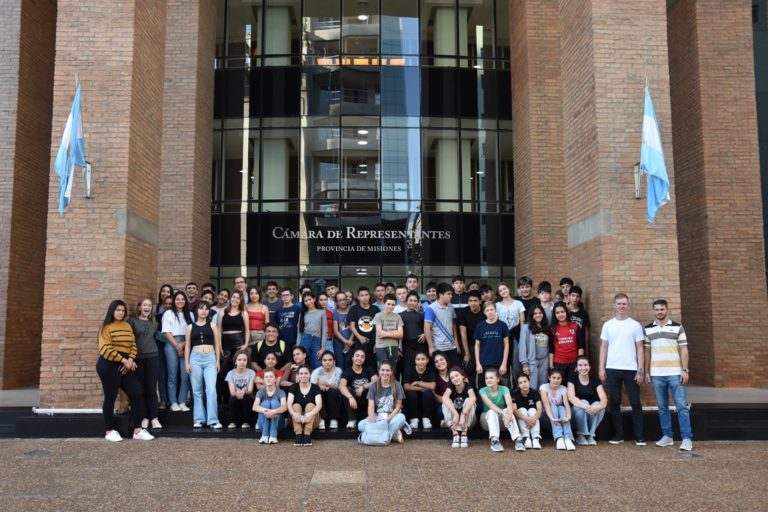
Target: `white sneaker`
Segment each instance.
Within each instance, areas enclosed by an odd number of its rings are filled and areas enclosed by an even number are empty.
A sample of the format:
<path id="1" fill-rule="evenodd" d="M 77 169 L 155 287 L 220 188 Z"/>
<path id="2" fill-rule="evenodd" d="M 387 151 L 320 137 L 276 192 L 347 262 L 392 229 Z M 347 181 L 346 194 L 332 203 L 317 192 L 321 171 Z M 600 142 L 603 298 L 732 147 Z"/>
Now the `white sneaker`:
<path id="1" fill-rule="evenodd" d="M 575 449 L 576 449 L 572 440 L 570 439 L 565 439 L 565 444 L 566 450 L 571 451 L 575 451 Z"/>
<path id="2" fill-rule="evenodd" d="M 655 443 L 657 446 L 662 447 L 673 446 L 674 442 L 673 438 L 665 435 Z"/>
<path id="3" fill-rule="evenodd" d="M 133 439 L 136 440 L 150 441 L 155 439 L 156 438 L 147 431 L 148 430 L 142 429 L 137 433 L 133 433 Z"/>
<path id="4" fill-rule="evenodd" d="M 157 418 L 155 418 L 151 420 L 151 425 L 152 429 L 162 429 L 162 425 Z"/>
<path id="5" fill-rule="evenodd" d="M 468 438 L 466 435 L 462 435 L 460 438 L 460 447 L 463 448 L 467 448 L 469 447 Z"/>
<path id="6" fill-rule="evenodd" d="M 318 430 L 325 430 L 326 428 L 325 420 L 321 419 L 319 423 Z"/>
<path id="7" fill-rule="evenodd" d="M 265 435 L 264 435 L 260 437 L 259 444 L 267 444 L 269 441 L 269 437 Z"/>
<path id="8" fill-rule="evenodd" d="M 145 418 L 141 420 L 141 428 L 143 429 L 147 429 L 149 426 L 149 420 L 146 418 Z"/>
<path id="9" fill-rule="evenodd" d="M 193 424 L 193 428 L 202 428 L 202 423 L 200 422 L 194 422 Z"/>
<path id="10" fill-rule="evenodd" d="M 431 429 L 432 427 L 431 420 L 428 418 L 422 418 L 422 428 L 425 429 Z"/>
<path id="11" fill-rule="evenodd" d="M 235 429 L 237 427 L 235 423 L 234 422 L 230 422 L 227 426 L 228 429 Z"/>
<path id="12" fill-rule="evenodd" d="M 533 449 L 542 449 L 539 438 L 534 438 L 532 441 L 532 445 Z"/>
<path id="13" fill-rule="evenodd" d="M 338 421 L 335 419 L 331 419 L 330 421 L 329 428 L 332 430 L 334 430 L 338 429 Z"/>
<path id="14" fill-rule="evenodd" d="M 440 428 L 448 428 L 449 425 L 445 419 L 444 419 L 440 421 Z"/>
<path id="15" fill-rule="evenodd" d="M 521 441 L 517 441 L 515 444 L 515 450 L 518 451 L 525 451 L 525 447 L 523 442 Z"/>
<path id="16" fill-rule="evenodd" d="M 277 444 L 278 442 L 277 438 L 275 437 L 269 437 L 268 439 L 268 443 L 271 444 Z"/>
<path id="17" fill-rule="evenodd" d="M 588 445 L 588 441 L 586 437 L 582 434 L 578 434 L 575 440 L 576 444 L 581 445 L 579 446 L 584 446 Z"/>
<path id="18" fill-rule="evenodd" d="M 181 411 L 180 407 L 178 403 L 175 402 L 170 405 L 170 410 L 173 412 L 177 412 Z"/>
<path id="19" fill-rule="evenodd" d="M 532 443 L 530 438 L 526 437 L 524 441 L 524 447 L 527 449 L 531 449 L 532 447 Z"/>
<path id="20" fill-rule="evenodd" d="M 347 422 L 346 428 L 349 430 L 355 429 L 357 424 L 355 420 L 351 420 Z"/>
<path id="21" fill-rule="evenodd" d="M 558 438 L 556 441 L 556 449 L 559 450 L 565 450 L 566 448 L 565 442 L 563 438 Z"/>
<path id="22" fill-rule="evenodd" d="M 189 412 L 190 410 L 190 408 L 183 402 L 178 405 L 180 411 L 185 412 Z"/>
<path id="23" fill-rule="evenodd" d="M 409 423 L 410 423 L 410 427 L 413 429 L 418 429 L 418 418 L 412 418 Z"/>
<path id="24" fill-rule="evenodd" d="M 693 447 L 691 439 L 683 439 L 679 447 L 679 450 L 686 451 L 691 451 Z"/>
<path id="25" fill-rule="evenodd" d="M 460 448 L 461 443 L 461 439 L 459 435 L 455 435 L 454 437 L 453 435 L 453 440 L 451 446 L 453 448 Z"/>
<path id="26" fill-rule="evenodd" d="M 250 424 L 248 423 L 244 423 L 241 425 L 241 429 L 245 430 L 250 428 Z"/>
<path id="27" fill-rule="evenodd" d="M 590 435 L 591 436 L 587 436 L 587 444 L 590 446 L 596 446 L 597 444 L 595 437 Z"/>
<path id="28" fill-rule="evenodd" d="M 397 443 L 402 444 L 404 443 L 404 440 L 402 430 L 398 430 L 395 435 L 394 438 L 394 439 Z"/>
<path id="29" fill-rule="evenodd" d="M 108 441 L 113 442 L 119 442 L 123 440 L 123 438 L 122 438 L 117 430 L 111 430 L 105 435 L 105 439 Z"/>
<path id="30" fill-rule="evenodd" d="M 495 452 L 502 452 L 505 450 L 504 449 L 502 445 L 498 439 L 495 438 L 491 440 L 490 449 Z"/>
<path id="31" fill-rule="evenodd" d="M 215 430 L 219 430 L 223 428 L 223 425 L 220 423 L 215 423 L 217 424 L 209 425 L 209 426 Z"/>

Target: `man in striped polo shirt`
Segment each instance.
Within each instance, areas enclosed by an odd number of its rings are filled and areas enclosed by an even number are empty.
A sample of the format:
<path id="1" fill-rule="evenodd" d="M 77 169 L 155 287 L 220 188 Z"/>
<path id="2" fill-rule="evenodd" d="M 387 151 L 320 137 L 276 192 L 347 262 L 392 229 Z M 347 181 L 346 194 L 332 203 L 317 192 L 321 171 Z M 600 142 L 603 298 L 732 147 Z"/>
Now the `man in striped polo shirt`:
<path id="1" fill-rule="evenodd" d="M 670 446 L 674 445 L 671 417 L 669 410 L 669 397 L 671 392 L 677 412 L 682 441 L 679 449 L 687 451 L 692 450 L 692 436 L 689 406 L 687 399 L 685 386 L 689 378 L 687 338 L 683 326 L 669 318 L 668 303 L 663 298 L 653 302 L 655 321 L 645 326 L 645 367 L 649 369 L 646 378 L 646 383 L 652 383 L 657 402 L 661 427 L 663 435 L 661 439 L 656 442 L 656 446 Z"/>

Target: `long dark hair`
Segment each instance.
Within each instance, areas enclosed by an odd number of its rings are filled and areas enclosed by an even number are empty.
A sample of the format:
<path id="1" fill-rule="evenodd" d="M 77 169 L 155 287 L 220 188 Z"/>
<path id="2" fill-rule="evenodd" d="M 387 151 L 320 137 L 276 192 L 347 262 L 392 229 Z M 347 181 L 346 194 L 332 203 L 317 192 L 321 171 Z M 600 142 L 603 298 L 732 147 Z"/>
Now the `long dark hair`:
<path id="1" fill-rule="evenodd" d="M 177 318 L 179 312 L 176 306 L 176 298 L 181 295 L 184 299 L 184 305 L 181 312 L 188 325 L 193 323 L 192 317 L 189 311 L 188 300 L 185 292 L 178 290 L 172 295 L 172 310 Z"/>
<path id="2" fill-rule="evenodd" d="M 128 311 L 126 303 L 123 300 L 117 299 L 111 302 L 108 308 L 101 327 L 100 332 L 103 332 L 106 327 L 110 324 L 114 322 L 114 314 L 118 306 L 123 306 L 125 313 L 123 320 L 127 322 Z"/>
<path id="3" fill-rule="evenodd" d="M 530 310 L 528 314 L 527 320 L 527 324 L 530 332 L 535 335 L 543 332 L 549 334 L 550 328 L 549 322 L 546 313 L 544 309 L 540 304 L 535 304 Z M 537 324 L 533 318 L 533 313 L 538 309 L 542 314 L 542 320 L 540 326 Z"/>
<path id="4" fill-rule="evenodd" d="M 173 296 L 173 287 L 169 284 L 165 284 L 161 285 L 158 292 L 158 296 L 157 305 L 158 303 L 161 307 L 162 306 L 162 302 L 163 300 L 161 296 L 164 288 L 168 288 L 171 296 L 172 294 Z"/>
<path id="5" fill-rule="evenodd" d="M 298 325 L 299 332 L 303 333 L 305 325 L 305 314 L 309 311 L 304 301 L 307 296 L 309 296 L 313 298 L 315 302 L 315 306 L 317 310 L 316 301 L 317 303 L 317 297 L 313 293 L 308 291 L 302 294 L 301 299 L 301 308 Z"/>

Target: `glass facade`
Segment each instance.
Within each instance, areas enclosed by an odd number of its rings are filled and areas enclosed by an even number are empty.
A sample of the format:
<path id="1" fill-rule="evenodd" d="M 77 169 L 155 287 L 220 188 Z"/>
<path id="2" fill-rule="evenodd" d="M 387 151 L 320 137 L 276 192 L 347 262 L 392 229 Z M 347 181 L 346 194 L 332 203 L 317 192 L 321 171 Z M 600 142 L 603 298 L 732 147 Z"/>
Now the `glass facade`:
<path id="1" fill-rule="evenodd" d="M 507 0 L 219 0 L 215 69 L 214 156 L 212 164 L 212 278 L 227 285 L 236 274 L 288 284 L 320 278 L 339 278 L 345 288 L 382 280 L 400 280 L 409 272 L 441 280 L 459 272 L 478 280 L 513 276 L 514 268 L 510 57 Z"/>

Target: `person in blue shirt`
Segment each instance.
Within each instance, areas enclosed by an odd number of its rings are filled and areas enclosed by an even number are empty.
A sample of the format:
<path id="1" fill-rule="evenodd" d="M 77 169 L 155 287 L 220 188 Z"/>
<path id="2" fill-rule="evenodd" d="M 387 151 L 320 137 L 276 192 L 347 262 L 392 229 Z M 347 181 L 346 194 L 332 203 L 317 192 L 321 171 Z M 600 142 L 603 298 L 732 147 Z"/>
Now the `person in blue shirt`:
<path id="1" fill-rule="evenodd" d="M 298 334 L 298 322 L 301 309 L 301 305 L 297 303 L 293 303 L 293 296 L 291 290 L 287 288 L 283 288 L 280 292 L 280 297 L 282 301 L 282 306 L 278 308 L 275 314 L 275 318 L 278 325 L 279 333 L 279 339 L 285 341 L 286 345 L 291 348 L 296 345 Z"/>

